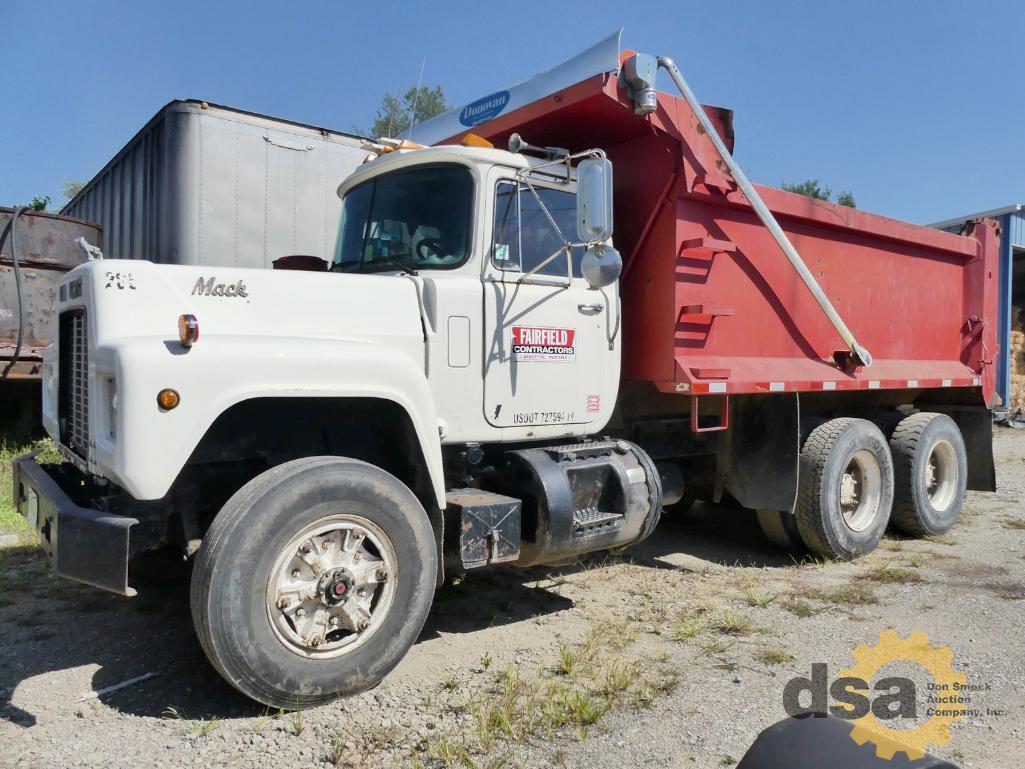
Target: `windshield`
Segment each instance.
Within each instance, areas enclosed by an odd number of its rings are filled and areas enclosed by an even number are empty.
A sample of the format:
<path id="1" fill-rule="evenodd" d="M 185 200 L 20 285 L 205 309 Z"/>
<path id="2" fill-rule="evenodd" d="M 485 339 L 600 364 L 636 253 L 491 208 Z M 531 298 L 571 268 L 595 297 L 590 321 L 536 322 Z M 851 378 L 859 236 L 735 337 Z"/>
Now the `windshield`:
<path id="1" fill-rule="evenodd" d="M 473 184 L 470 170 L 457 164 L 415 167 L 384 174 L 354 188 L 347 193 L 343 201 L 339 236 L 332 270 L 350 272 L 374 272 L 401 269 L 445 269 L 458 267 L 469 255 Z"/>

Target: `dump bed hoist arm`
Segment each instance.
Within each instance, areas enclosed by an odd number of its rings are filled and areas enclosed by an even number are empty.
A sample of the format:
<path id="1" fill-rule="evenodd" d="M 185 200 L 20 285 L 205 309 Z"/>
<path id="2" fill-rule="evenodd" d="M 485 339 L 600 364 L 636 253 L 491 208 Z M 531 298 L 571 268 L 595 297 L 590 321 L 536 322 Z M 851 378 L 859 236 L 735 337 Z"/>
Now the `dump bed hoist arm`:
<path id="1" fill-rule="evenodd" d="M 825 293 L 760 196 L 730 153 L 701 105 L 671 58 L 667 57 L 657 57 L 657 64 L 667 71 L 700 123 L 705 133 L 727 165 L 738 186 L 820 307 L 849 348 L 852 364 L 870 366 L 873 358 L 868 350 L 859 345 L 853 333 L 836 310 Z"/>

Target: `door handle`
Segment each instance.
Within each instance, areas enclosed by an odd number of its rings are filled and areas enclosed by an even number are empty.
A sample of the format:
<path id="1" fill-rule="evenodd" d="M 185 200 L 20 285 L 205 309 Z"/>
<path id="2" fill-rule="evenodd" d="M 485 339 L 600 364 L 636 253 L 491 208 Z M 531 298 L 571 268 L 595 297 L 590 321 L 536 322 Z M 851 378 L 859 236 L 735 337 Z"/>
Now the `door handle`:
<path id="1" fill-rule="evenodd" d="M 585 303 L 581 303 L 577 305 L 579 311 L 584 312 L 589 311 L 597 313 L 602 311 L 604 309 L 604 305 L 600 303 L 595 303 L 589 304 Z"/>

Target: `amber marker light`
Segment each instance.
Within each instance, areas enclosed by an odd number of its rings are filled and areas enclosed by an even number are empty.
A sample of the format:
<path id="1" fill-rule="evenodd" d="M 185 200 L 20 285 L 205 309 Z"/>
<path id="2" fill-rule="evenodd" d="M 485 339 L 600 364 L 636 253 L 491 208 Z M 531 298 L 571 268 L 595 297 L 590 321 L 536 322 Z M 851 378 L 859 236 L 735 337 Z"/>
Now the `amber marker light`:
<path id="1" fill-rule="evenodd" d="M 180 395 L 175 389 L 165 388 L 158 393 L 157 399 L 159 407 L 163 410 L 168 411 L 173 409 L 179 405 L 180 401 Z"/>
<path id="2" fill-rule="evenodd" d="M 197 318 L 191 314 L 182 314 L 178 320 L 178 327 L 180 343 L 187 348 L 192 346 L 199 339 L 199 328 Z"/>

